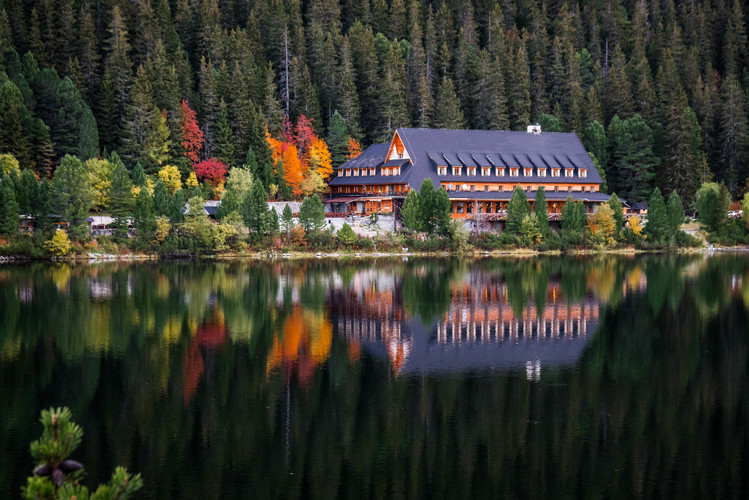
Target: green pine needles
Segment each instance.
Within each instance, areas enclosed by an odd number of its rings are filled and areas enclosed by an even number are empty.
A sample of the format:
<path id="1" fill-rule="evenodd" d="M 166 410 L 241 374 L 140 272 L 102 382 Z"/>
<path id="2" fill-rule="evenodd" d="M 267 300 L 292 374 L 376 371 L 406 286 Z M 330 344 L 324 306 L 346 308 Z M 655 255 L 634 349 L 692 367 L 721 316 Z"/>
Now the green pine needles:
<path id="1" fill-rule="evenodd" d="M 100 485 L 92 492 L 80 483 L 85 471 L 81 463 L 69 458 L 81 443 L 83 435 L 83 429 L 72 421 L 72 414 L 68 408 L 51 408 L 42 412 L 40 420 L 44 428 L 40 438 L 31 443 L 30 449 L 31 455 L 39 463 L 27 481 L 27 485 L 22 488 L 22 497 L 26 499 L 50 499 L 61 500 L 65 499 L 90 500 L 124 500 L 129 498 L 141 488 L 143 484 L 140 474 L 133 475 L 122 467 L 117 467 L 108 484 Z"/>

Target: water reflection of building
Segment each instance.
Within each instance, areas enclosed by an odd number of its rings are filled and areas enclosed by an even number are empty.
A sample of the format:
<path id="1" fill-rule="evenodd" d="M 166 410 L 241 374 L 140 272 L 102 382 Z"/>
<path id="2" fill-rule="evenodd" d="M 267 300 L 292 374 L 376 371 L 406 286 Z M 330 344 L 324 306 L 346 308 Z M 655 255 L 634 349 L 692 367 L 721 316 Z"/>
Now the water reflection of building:
<path id="1" fill-rule="evenodd" d="M 578 361 L 597 326 L 599 315 L 599 302 L 590 296 L 580 301 L 568 303 L 561 295 L 558 283 L 552 282 L 548 285 L 546 299 L 542 310 L 531 302 L 513 306 L 509 300 L 505 283 L 480 284 L 473 282 L 470 289 L 453 289 L 447 312 L 429 325 L 425 325 L 420 318 L 409 318 L 405 313 L 397 288 L 387 291 L 350 290 L 345 293 L 339 292 L 331 303 L 333 319 L 339 335 L 345 336 L 350 343 L 361 346 L 374 355 L 388 356 L 395 373 L 425 373 L 479 370 L 514 370 L 526 372 L 529 379 L 537 380 L 540 376 L 541 367 L 571 365 Z"/>

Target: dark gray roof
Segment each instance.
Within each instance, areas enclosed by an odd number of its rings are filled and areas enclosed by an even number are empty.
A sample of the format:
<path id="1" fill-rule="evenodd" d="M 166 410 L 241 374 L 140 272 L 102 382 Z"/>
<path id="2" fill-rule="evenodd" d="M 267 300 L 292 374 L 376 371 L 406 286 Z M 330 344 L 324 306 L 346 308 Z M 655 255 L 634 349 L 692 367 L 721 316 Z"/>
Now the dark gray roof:
<path id="1" fill-rule="evenodd" d="M 404 165 L 399 176 L 381 176 L 379 168 L 386 162 L 389 143 L 371 145 L 358 157 L 343 164 L 340 169 L 377 167 L 376 176 L 350 177 L 338 177 L 331 181 L 330 185 L 347 185 L 367 183 L 407 183 L 417 190 L 425 178 L 430 178 L 436 187 L 441 181 L 464 182 L 563 183 L 602 183 L 601 178 L 576 134 L 543 132 L 539 134 L 522 132 L 479 130 L 423 129 L 396 129 L 413 163 Z M 437 176 L 437 166 L 463 166 L 461 176 Z M 467 167 L 493 166 L 491 176 L 467 176 Z M 565 177 L 564 172 L 558 177 L 551 177 L 551 168 L 574 169 L 573 177 Z M 495 167 L 505 169 L 505 175 L 500 177 L 495 175 Z M 532 167 L 534 175 L 524 176 L 524 167 Z M 511 176 L 509 168 L 519 168 L 518 176 Z M 536 175 L 539 169 L 546 169 L 546 177 Z M 583 178 L 578 175 L 580 169 L 586 169 L 587 176 Z"/>

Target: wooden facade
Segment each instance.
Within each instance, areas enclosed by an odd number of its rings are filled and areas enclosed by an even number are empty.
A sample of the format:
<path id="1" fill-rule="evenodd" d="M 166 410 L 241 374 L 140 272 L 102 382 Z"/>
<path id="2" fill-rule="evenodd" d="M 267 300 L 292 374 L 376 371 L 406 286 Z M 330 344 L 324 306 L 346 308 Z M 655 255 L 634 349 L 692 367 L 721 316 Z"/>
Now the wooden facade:
<path id="1" fill-rule="evenodd" d="M 360 156 L 345 163 L 337 169 L 337 177 L 330 181 L 330 211 L 363 215 L 377 212 L 397 212 L 410 189 L 418 189 L 424 179 L 431 179 L 434 186 L 444 188 L 452 201 L 452 218 L 487 218 L 502 221 L 510 197 L 517 186 L 522 187 L 531 203 L 540 186 L 544 189 L 550 218 L 559 213 L 568 197 L 582 201 L 591 213 L 597 204 L 608 200 L 608 196 L 600 192 L 601 177 L 575 134 L 532 132 L 480 131 L 425 129 L 398 129 L 390 142 L 370 146 Z"/>

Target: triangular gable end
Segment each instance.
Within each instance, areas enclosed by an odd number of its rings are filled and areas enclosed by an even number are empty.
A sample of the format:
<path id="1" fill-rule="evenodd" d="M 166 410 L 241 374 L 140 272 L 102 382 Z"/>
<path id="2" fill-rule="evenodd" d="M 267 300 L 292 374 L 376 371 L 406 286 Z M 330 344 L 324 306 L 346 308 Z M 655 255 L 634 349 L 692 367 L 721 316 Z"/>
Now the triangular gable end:
<path id="1" fill-rule="evenodd" d="M 389 148 L 387 157 L 387 161 L 405 159 L 411 161 L 410 155 L 405 147 L 403 142 L 400 137 L 397 131 L 394 134 L 394 135 Z"/>

